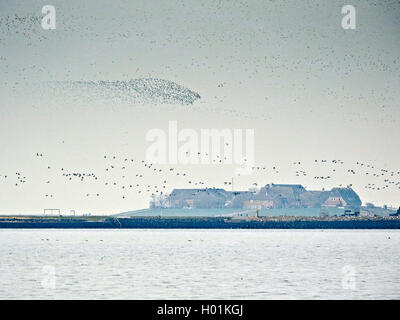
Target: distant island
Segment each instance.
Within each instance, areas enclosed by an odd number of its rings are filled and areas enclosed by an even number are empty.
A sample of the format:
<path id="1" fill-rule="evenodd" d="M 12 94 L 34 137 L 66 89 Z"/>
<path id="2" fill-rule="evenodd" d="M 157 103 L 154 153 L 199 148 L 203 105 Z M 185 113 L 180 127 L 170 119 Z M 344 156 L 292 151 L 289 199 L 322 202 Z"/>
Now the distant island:
<path id="1" fill-rule="evenodd" d="M 229 191 L 219 188 L 189 189 L 173 189 L 170 194 L 152 196 L 149 209 L 140 210 L 107 216 L 64 216 L 60 215 L 46 216 L 0 216 L 0 228 L 150 228 L 171 229 L 175 228 L 188 229 L 251 229 L 400 229 L 400 210 L 376 207 L 371 204 L 363 206 L 360 198 L 356 192 L 349 186 L 345 188 L 334 188 L 330 190 L 310 191 L 298 184 L 268 184 L 263 187 L 246 191 Z M 291 211 L 301 211 L 299 214 L 286 214 Z M 310 215 L 311 211 L 315 213 Z"/>

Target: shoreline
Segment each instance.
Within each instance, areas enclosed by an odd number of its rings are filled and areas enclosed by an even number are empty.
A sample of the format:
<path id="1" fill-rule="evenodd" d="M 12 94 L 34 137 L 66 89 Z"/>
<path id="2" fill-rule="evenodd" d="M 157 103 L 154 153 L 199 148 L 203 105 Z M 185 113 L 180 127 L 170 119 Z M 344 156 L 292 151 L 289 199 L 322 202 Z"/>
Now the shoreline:
<path id="1" fill-rule="evenodd" d="M 57 229 L 400 229 L 400 217 L 313 217 L 283 216 L 240 219 L 227 217 L 161 217 L 157 216 L 121 218 L 105 216 L 72 217 L 15 216 L 0 216 L 0 229 L 42 229 L 46 228 Z"/>

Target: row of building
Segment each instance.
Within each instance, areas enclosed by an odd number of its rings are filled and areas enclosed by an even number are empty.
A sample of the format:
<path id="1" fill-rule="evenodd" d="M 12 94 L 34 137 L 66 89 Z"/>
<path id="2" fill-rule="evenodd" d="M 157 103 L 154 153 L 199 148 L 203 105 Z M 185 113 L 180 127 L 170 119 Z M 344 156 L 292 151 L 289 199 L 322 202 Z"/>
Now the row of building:
<path id="1" fill-rule="evenodd" d="M 189 189 L 175 189 L 168 195 L 154 196 L 150 204 L 150 208 L 232 208 L 255 209 L 282 208 L 321 208 L 335 207 L 356 209 L 360 207 L 362 203 L 358 195 L 351 187 L 341 188 L 334 188 L 330 190 L 312 191 L 306 190 L 302 185 L 296 184 L 269 184 L 256 190 L 242 191 L 229 191 L 219 188 Z"/>

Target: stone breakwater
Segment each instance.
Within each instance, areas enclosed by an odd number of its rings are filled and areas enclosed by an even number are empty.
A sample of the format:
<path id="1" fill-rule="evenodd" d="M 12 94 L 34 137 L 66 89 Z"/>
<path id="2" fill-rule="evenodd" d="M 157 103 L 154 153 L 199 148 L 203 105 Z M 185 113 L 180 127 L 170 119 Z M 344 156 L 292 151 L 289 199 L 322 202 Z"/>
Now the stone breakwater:
<path id="1" fill-rule="evenodd" d="M 121 228 L 154 229 L 400 229 L 400 217 L 290 217 L 286 216 L 272 217 L 237 219 L 220 217 L 140 217 L 120 218 L 104 216 L 90 217 L 38 217 L 4 216 L 0 218 L 0 228 L 18 228 L 29 229 L 46 228 L 69 229 L 114 229 Z"/>

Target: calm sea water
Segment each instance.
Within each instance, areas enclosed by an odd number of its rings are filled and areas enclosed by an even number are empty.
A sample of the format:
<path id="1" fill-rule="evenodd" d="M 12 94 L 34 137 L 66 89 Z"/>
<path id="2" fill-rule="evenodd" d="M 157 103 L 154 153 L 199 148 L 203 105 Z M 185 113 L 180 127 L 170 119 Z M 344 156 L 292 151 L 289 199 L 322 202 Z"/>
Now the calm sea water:
<path id="1" fill-rule="evenodd" d="M 382 231 L 364 230 L 355 231 L 351 230 L 338 231 L 330 230 L 246 230 L 4 230 L 0 231 L 0 299 L 312 299 L 400 299 L 400 230 L 386 230 Z"/>

